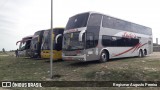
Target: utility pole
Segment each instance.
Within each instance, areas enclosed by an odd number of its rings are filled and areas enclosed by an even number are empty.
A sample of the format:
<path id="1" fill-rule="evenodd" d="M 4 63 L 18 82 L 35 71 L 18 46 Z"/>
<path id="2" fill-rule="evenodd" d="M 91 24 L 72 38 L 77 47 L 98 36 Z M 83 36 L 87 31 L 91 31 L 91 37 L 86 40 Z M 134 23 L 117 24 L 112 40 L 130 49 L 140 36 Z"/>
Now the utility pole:
<path id="1" fill-rule="evenodd" d="M 52 68 L 53 64 L 53 39 L 52 41 L 53 37 L 52 35 L 53 33 L 53 0 L 51 0 L 51 34 L 50 32 L 51 38 L 50 51 L 50 77 L 52 80 L 53 76 L 53 66 Z"/>
<path id="2" fill-rule="evenodd" d="M 158 46 L 158 38 L 156 38 L 156 43 Z"/>

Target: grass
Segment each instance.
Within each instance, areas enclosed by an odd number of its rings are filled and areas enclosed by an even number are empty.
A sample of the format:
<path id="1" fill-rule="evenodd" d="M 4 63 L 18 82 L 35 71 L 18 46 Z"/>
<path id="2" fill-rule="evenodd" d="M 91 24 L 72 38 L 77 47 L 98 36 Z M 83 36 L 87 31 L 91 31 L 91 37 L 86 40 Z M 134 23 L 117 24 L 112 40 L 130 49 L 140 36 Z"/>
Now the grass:
<path id="1" fill-rule="evenodd" d="M 142 70 L 138 69 L 140 70 L 135 70 L 130 68 L 130 69 L 106 69 L 103 71 L 96 71 L 90 72 L 86 74 L 87 78 L 90 78 L 90 80 L 101 81 L 159 81 L 160 79 L 160 72 L 152 71 Z"/>
<path id="2" fill-rule="evenodd" d="M 17 58 L 13 56 L 1 56 L 0 54 L 0 80 L 3 81 L 141 81 L 139 80 L 146 81 L 160 81 L 160 53 L 158 53 L 158 52 L 144 58 L 127 58 L 110 60 L 109 62 L 104 63 L 100 63 L 96 61 L 88 62 L 68 61 L 55 61 L 53 64 L 53 72 L 54 76 L 52 80 L 50 78 L 49 80 L 50 70 L 50 65 L 49 61 L 43 60 L 35 60 L 27 58 Z M 54 89 L 55 90 L 75 90 L 75 88 L 47 88 L 50 90 Z M 78 88 L 81 90 L 89 90 L 91 89 L 85 88 Z M 16 89 L 20 90 L 23 88 L 12 88 L 18 90 Z M 46 88 L 41 88 L 40 90 L 44 90 Z M 116 90 L 118 89 L 114 88 L 112 88 Z M 98 89 L 94 89 L 92 90 L 96 90 Z M 39 90 L 40 89 L 36 88 L 37 89 Z M 106 89 L 105 87 L 104 90 Z"/>
<path id="3" fill-rule="evenodd" d="M 0 55 L 6 55 L 8 53 L 0 52 Z"/>
<path id="4" fill-rule="evenodd" d="M 50 68 L 48 67 L 47 69 L 48 64 L 45 64 L 44 61 L 40 60 L 42 61 L 38 61 L 27 59 L 18 58 L 12 57 L 8 56 L 10 57 L 0 57 L 0 80 L 4 81 L 13 80 L 18 80 L 23 81 L 28 80 L 26 81 L 35 80 L 46 80 L 44 79 L 45 77 L 43 76 L 46 76 L 48 72 L 47 71 L 49 70 L 46 70 Z"/>

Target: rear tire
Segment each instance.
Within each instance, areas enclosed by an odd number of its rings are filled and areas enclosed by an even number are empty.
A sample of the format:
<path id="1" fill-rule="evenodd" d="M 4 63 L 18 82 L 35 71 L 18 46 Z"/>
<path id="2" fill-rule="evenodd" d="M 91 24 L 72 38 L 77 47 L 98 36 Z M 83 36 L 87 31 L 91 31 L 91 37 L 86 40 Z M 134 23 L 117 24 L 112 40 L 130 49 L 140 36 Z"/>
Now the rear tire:
<path id="1" fill-rule="evenodd" d="M 144 52 L 144 56 L 148 55 L 147 54 L 147 50 L 145 48 Z"/>
<path id="2" fill-rule="evenodd" d="M 108 56 L 106 52 L 104 51 L 102 51 L 100 58 L 100 62 L 103 63 L 107 61 L 108 61 Z"/>
<path id="3" fill-rule="evenodd" d="M 139 56 L 141 59 L 144 55 L 142 50 L 140 50 L 139 52 Z"/>

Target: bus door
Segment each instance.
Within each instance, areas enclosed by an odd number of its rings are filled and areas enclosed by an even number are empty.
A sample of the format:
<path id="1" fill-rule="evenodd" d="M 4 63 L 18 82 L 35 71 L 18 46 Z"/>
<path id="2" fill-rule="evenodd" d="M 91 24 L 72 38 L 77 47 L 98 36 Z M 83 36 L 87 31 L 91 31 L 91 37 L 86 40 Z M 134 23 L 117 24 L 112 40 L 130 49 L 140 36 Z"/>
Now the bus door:
<path id="1" fill-rule="evenodd" d="M 86 38 L 86 56 L 87 60 L 94 60 L 98 57 L 96 55 L 96 51 L 97 49 L 95 47 L 95 37 L 94 33 L 87 33 Z"/>
<path id="2" fill-rule="evenodd" d="M 98 55 L 98 48 L 95 47 L 98 45 L 99 34 L 101 25 L 102 15 L 98 14 L 91 14 L 88 22 L 87 27 L 86 34 L 87 32 L 86 39 L 86 47 L 87 51 L 86 54 L 86 58 L 89 58 L 86 60 L 97 60 L 99 58 Z"/>

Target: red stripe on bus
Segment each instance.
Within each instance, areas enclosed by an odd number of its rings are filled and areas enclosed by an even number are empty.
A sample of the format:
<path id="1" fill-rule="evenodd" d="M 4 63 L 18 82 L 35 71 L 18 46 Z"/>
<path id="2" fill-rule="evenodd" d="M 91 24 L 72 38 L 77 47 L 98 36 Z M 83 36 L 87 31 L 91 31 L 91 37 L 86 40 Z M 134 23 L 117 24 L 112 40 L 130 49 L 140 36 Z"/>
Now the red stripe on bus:
<path id="1" fill-rule="evenodd" d="M 133 50 L 132 54 L 136 49 L 137 51 L 137 48 L 142 44 L 138 43 L 135 47 L 137 47 Z"/>
<path id="2" fill-rule="evenodd" d="M 128 52 L 134 49 L 134 51 L 132 53 L 136 50 L 137 50 L 141 47 L 147 44 L 148 43 L 144 43 L 142 46 L 139 42 L 137 45 L 121 53 L 114 55 L 117 56 L 118 56 Z"/>
<path id="3" fill-rule="evenodd" d="M 147 43 L 142 44 L 144 45 L 140 45 L 137 49 L 137 50 L 141 47 L 147 44 Z"/>
<path id="4" fill-rule="evenodd" d="M 135 46 L 121 53 L 114 55 L 117 56 L 118 56 L 128 52 L 137 47 Z"/>

